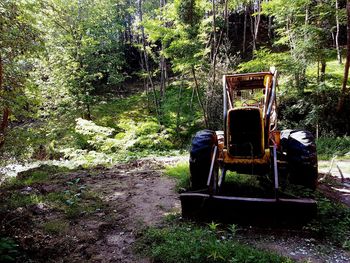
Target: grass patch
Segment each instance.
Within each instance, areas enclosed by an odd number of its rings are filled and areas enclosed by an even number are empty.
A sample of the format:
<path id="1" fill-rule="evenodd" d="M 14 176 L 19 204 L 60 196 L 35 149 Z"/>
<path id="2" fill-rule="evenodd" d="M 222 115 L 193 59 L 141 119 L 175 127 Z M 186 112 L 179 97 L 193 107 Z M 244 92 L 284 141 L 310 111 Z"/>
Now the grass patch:
<path id="1" fill-rule="evenodd" d="M 176 189 L 177 190 L 182 189 L 180 188 L 188 189 L 190 185 L 190 179 L 189 174 L 190 174 L 188 162 L 181 162 L 173 166 L 167 166 L 165 169 L 165 173 L 166 175 L 174 178 L 177 180 Z"/>
<path id="2" fill-rule="evenodd" d="M 326 160 L 331 158 L 335 155 L 339 156 L 343 156 L 349 153 L 350 153 L 350 137 L 346 136 L 342 137 L 320 137 L 317 141 L 317 150 L 319 159 L 324 159 Z"/>
<path id="3" fill-rule="evenodd" d="M 42 195 L 34 194 L 21 193 L 17 192 L 13 192 L 10 196 L 6 201 L 6 206 L 11 209 L 15 209 L 19 207 L 24 207 L 36 204 L 43 202 L 43 197 Z"/>
<path id="4" fill-rule="evenodd" d="M 85 190 L 84 186 L 70 186 L 69 188 L 61 192 L 53 192 L 48 194 L 45 199 L 54 207 L 62 211 L 67 219 L 74 219 L 84 214 L 86 215 L 91 214 L 104 208 L 104 204 L 100 197 L 95 193 L 91 191 Z"/>
<path id="5" fill-rule="evenodd" d="M 225 196 L 225 194 L 244 197 L 267 197 L 273 195 L 273 184 L 271 180 L 266 176 L 259 176 L 247 174 L 241 174 L 231 171 L 227 171 L 225 181 L 222 186 L 222 192 Z"/>
<path id="6" fill-rule="evenodd" d="M 43 229 L 46 233 L 51 234 L 58 235 L 67 233 L 69 229 L 69 223 L 63 220 L 56 219 L 58 220 L 54 220 L 44 223 L 43 225 Z"/>
<path id="7" fill-rule="evenodd" d="M 16 260 L 16 258 L 19 254 L 18 245 L 12 239 L 8 238 L 0 238 L 0 262 L 15 262 Z"/>
<path id="8" fill-rule="evenodd" d="M 317 193 L 318 211 L 318 216 L 308 225 L 305 228 L 310 231 L 318 237 L 334 243 L 339 246 L 341 246 L 349 250 L 350 238 L 350 209 L 344 205 L 340 203 L 330 200 L 319 193 Z"/>
<path id="9" fill-rule="evenodd" d="M 11 177 L 7 179 L 2 187 L 7 188 L 15 188 L 29 186 L 39 183 L 45 183 L 49 181 L 52 175 L 56 174 L 60 172 L 65 172 L 69 170 L 68 168 L 46 165 L 42 165 L 42 166 L 35 168 L 27 170 L 28 171 L 21 172 L 15 177 Z"/>
<path id="10" fill-rule="evenodd" d="M 291 260 L 274 253 L 254 248 L 240 243 L 235 240 L 232 231 L 217 231 L 216 227 L 209 226 L 201 227 L 186 223 L 179 225 L 174 225 L 164 228 L 150 228 L 144 231 L 136 245 L 136 251 L 146 256 L 151 257 L 154 262 L 173 263 L 195 263 L 199 262 L 203 263 L 232 262 L 242 262 L 246 263 L 253 262 L 269 263 L 278 262 L 292 262 Z"/>

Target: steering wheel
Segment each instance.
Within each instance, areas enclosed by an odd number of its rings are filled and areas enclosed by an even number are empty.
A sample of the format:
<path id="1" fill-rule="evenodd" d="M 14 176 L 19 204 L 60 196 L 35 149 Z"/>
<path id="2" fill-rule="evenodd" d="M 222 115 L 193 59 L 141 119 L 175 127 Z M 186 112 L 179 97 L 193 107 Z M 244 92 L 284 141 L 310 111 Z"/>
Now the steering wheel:
<path id="1" fill-rule="evenodd" d="M 244 107 L 250 106 L 254 106 L 259 107 L 260 103 L 260 102 L 255 99 L 247 99 L 242 101 L 242 106 L 246 106 Z"/>

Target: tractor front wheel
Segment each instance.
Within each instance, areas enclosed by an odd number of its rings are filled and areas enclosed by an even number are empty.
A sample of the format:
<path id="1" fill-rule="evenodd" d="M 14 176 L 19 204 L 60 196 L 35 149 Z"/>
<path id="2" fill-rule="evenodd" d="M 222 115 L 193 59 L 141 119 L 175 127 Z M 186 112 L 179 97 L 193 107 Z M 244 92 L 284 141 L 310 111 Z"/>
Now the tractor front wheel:
<path id="1" fill-rule="evenodd" d="M 281 144 L 283 151 L 287 153 L 288 168 L 289 174 L 289 182 L 293 184 L 301 185 L 314 190 L 316 189 L 318 176 L 318 167 L 317 158 L 316 145 L 314 137 L 310 132 L 301 130 L 285 130 L 281 132 Z"/>
<path id="2" fill-rule="evenodd" d="M 192 141 L 192 147 L 190 153 L 190 158 L 189 162 L 190 168 L 190 181 L 192 190 L 199 190 L 207 188 L 207 183 L 208 177 L 210 170 L 212 156 L 214 147 L 217 145 L 217 137 L 215 132 L 210 130 L 203 130 L 198 132 L 197 132 Z M 217 166 L 213 169 L 217 171 Z"/>

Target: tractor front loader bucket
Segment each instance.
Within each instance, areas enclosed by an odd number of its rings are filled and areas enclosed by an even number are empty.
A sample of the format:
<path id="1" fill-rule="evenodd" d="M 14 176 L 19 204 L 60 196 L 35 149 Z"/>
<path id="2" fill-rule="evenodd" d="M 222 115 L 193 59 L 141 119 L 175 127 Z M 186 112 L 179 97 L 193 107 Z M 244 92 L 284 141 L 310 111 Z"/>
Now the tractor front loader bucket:
<path id="1" fill-rule="evenodd" d="M 216 195 L 212 195 L 204 193 L 192 192 L 185 192 L 180 195 L 182 210 L 182 216 L 186 218 L 204 221 L 215 221 L 235 223 L 273 226 L 290 225 L 302 225 L 311 220 L 317 213 L 317 205 L 316 201 L 309 199 L 275 198 L 252 198 Z"/>

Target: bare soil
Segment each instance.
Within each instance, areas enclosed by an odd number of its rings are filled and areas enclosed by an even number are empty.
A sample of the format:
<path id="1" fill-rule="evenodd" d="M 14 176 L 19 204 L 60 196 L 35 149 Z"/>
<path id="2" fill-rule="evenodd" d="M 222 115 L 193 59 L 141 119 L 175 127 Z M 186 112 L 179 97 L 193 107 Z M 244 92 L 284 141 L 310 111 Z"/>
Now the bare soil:
<path id="1" fill-rule="evenodd" d="M 0 210 L 1 234 L 14 237 L 22 249 L 25 255 L 17 261 L 22 262 L 149 262 L 149 260 L 140 258 L 134 255 L 132 248 L 137 233 L 144 227 L 161 223 L 165 215 L 169 213 L 178 213 L 180 207 L 178 197 L 174 190 L 175 184 L 174 180 L 161 175 L 166 163 L 170 163 L 174 160 L 170 158 L 165 162 L 159 162 L 149 159 L 118 165 L 111 169 L 102 168 L 98 169 L 76 171 L 71 173 L 63 173 L 52 176 L 50 183 L 38 184 L 22 189 L 16 189 L 17 192 L 25 195 L 31 193 L 42 193 L 47 194 L 66 190 L 68 182 L 74 181 L 79 178 L 79 185 L 90 191 L 97 193 L 103 203 L 103 208 L 97 209 L 91 213 L 81 214 L 71 219 L 67 220 L 61 212 L 54 208 L 48 207 L 43 203 L 18 208 L 14 211 Z M 48 233 L 43 226 L 48 222 L 61 222 L 62 226 L 58 226 L 57 233 Z M 10 193 L 4 191 L 0 193 L 2 200 Z M 68 222 L 68 227 L 63 223 Z"/>
<path id="2" fill-rule="evenodd" d="M 144 159 L 116 166 L 112 168 L 96 168 L 88 170 L 79 170 L 72 172 L 64 172 L 52 175 L 49 182 L 33 184 L 29 187 L 16 188 L 0 191 L 0 200 L 4 200 L 15 191 L 21 195 L 27 195 L 35 193 L 45 195 L 52 193 L 63 192 L 67 190 L 67 182 L 76 182 L 77 186 L 96 194 L 101 205 L 88 213 L 83 211 L 79 214 L 69 219 L 60 209 L 48 205 L 42 202 L 32 205 L 19 207 L 14 210 L 8 209 L 0 209 L 1 236 L 12 236 L 21 247 L 23 254 L 17 262 L 152 262 L 146 258 L 141 258 L 133 252 L 133 245 L 140 231 L 145 227 L 153 225 L 161 225 L 166 215 L 172 213 L 180 214 L 180 204 L 178 195 L 175 191 L 175 181 L 162 175 L 165 165 L 172 164 L 185 159 L 172 157 L 170 158 Z M 350 254 L 343 249 L 310 237 L 302 231 L 294 230 L 259 229 L 252 227 L 245 227 L 238 230 L 237 237 L 241 242 L 257 247 L 277 252 L 300 262 L 350 262 Z M 349 197 L 343 192 L 333 192 L 334 181 L 327 180 L 320 183 L 320 188 L 332 198 L 342 201 Z M 58 228 L 50 231 L 44 225 L 51 222 L 58 222 Z M 96 201 L 96 198 L 80 200 L 87 206 Z"/>

